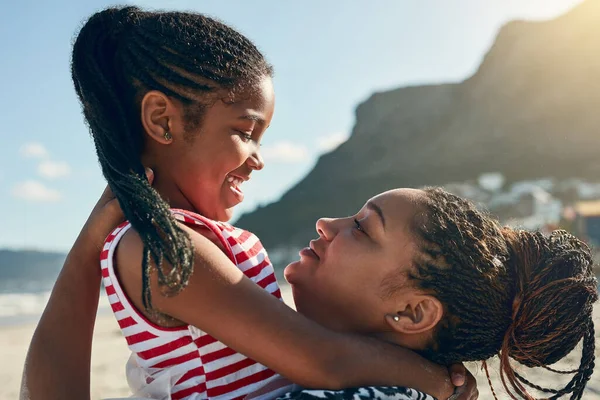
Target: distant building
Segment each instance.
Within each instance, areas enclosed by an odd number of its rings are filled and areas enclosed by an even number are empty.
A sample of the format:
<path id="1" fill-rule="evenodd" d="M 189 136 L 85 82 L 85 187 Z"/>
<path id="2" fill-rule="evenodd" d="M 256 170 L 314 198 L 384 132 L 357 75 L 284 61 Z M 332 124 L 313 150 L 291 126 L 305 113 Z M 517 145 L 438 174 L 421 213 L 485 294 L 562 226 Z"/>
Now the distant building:
<path id="1" fill-rule="evenodd" d="M 573 226 L 573 233 L 577 236 L 588 242 L 594 246 L 600 246 L 600 200 L 594 201 L 583 201 L 576 203 L 573 208 L 575 212 L 575 218 Z"/>
<path id="2" fill-rule="evenodd" d="M 600 198 L 600 184 L 596 183 L 581 182 L 577 187 L 578 193 L 580 198 L 588 200 Z"/>
<path id="3" fill-rule="evenodd" d="M 528 195 L 531 196 L 533 205 L 533 215 L 534 215 L 543 220 L 545 225 L 554 225 L 560 222 L 563 206 L 561 201 L 555 198 L 546 191 L 540 188 L 531 191 Z"/>
<path id="4" fill-rule="evenodd" d="M 478 179 L 478 183 L 480 187 L 487 191 L 492 192 L 497 192 L 501 190 L 505 182 L 505 177 L 500 173 L 496 172 L 494 173 L 489 173 L 481 174 Z"/>
<path id="5" fill-rule="evenodd" d="M 541 187 L 526 182 L 520 185 L 515 185 L 511 191 L 507 193 L 501 193 L 493 197 L 489 203 L 489 209 L 501 219 L 506 221 L 511 225 L 530 230 L 538 230 L 550 225 L 556 225 L 560 222 L 563 207 L 562 202 L 554 197 Z"/>

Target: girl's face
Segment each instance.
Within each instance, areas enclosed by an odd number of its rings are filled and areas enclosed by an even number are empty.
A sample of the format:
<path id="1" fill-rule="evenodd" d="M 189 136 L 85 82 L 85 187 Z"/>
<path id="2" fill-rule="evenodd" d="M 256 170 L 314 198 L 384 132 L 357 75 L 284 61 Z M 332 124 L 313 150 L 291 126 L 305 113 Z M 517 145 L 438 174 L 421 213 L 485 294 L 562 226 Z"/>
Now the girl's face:
<path id="1" fill-rule="evenodd" d="M 244 197 L 242 183 L 249 180 L 252 172 L 263 168 L 264 164 L 259 152 L 260 140 L 271 122 L 275 104 L 272 80 L 266 77 L 247 92 L 239 94 L 234 102 L 219 100 L 206 109 L 193 131 L 187 131 L 182 107 L 176 107 L 177 112 L 171 112 L 168 121 L 168 129 L 173 138 L 166 141 L 155 135 L 159 140 L 148 140 L 145 152 L 145 164 L 155 170 L 155 181 L 154 186 L 172 207 L 186 209 L 197 212 L 211 219 L 226 221 L 231 218 L 233 207 L 242 202 Z"/>

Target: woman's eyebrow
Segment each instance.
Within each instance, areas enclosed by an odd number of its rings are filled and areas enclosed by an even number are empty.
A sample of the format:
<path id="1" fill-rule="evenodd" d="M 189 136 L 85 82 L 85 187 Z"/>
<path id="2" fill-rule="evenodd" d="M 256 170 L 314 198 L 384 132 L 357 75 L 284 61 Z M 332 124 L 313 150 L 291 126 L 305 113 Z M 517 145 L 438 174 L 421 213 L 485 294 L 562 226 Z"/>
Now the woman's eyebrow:
<path id="1" fill-rule="evenodd" d="M 385 218 L 383 213 L 381 209 L 378 205 L 371 201 L 369 201 L 366 203 L 366 207 L 376 212 L 376 213 L 379 217 L 381 221 L 381 223 L 385 231 Z"/>

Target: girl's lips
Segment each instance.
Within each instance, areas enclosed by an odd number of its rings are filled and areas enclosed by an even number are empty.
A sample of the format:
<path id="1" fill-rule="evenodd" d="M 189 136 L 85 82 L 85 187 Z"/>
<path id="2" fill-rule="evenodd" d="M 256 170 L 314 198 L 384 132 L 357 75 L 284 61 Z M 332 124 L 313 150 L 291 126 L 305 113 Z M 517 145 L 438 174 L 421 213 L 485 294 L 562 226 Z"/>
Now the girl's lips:
<path id="1" fill-rule="evenodd" d="M 239 175 L 229 174 L 226 179 L 228 185 L 230 190 L 234 197 L 238 202 L 242 202 L 244 198 L 244 194 L 240 187 L 241 184 L 246 181 L 249 180 L 249 176 L 244 177 Z"/>
<path id="2" fill-rule="evenodd" d="M 229 187 L 230 190 L 238 201 L 241 202 L 242 202 L 244 198 L 244 194 L 238 187 L 231 185 Z"/>

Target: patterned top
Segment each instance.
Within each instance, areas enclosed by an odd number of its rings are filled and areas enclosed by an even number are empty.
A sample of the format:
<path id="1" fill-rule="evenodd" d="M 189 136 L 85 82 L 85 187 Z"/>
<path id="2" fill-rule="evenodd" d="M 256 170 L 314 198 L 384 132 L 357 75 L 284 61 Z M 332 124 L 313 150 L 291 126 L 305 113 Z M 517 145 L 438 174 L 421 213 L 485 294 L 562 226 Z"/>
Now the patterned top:
<path id="1" fill-rule="evenodd" d="M 275 373 L 264 366 L 233 350 L 193 325 L 169 328 L 158 326 L 146 318 L 130 301 L 120 285 L 114 259 L 114 253 L 121 238 L 132 226 L 127 221 L 118 227 L 107 237 L 101 256 L 101 268 L 106 292 L 114 314 L 130 349 L 133 353 L 127 366 L 128 383 L 135 395 L 157 399 L 188 400 L 211 399 L 240 399 L 276 378 Z M 280 300 L 281 296 L 272 265 L 263 246 L 255 235 L 227 224 L 214 221 L 188 211 L 172 210 L 174 217 L 186 225 L 206 227 L 215 234 L 230 260 L 250 279 Z"/>
<path id="2" fill-rule="evenodd" d="M 276 400 L 315 400 L 319 399 L 336 400 L 363 400 L 367 399 L 384 400 L 435 400 L 433 397 L 413 389 L 401 387 L 362 387 L 335 391 L 325 390 L 304 390 L 292 392 Z"/>

